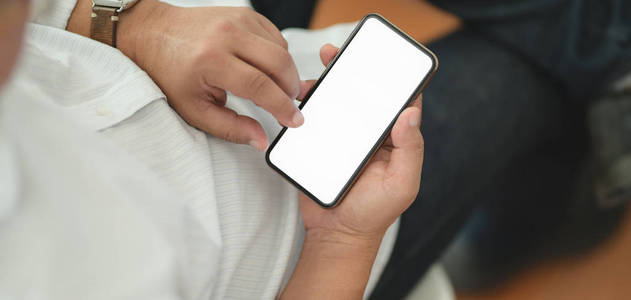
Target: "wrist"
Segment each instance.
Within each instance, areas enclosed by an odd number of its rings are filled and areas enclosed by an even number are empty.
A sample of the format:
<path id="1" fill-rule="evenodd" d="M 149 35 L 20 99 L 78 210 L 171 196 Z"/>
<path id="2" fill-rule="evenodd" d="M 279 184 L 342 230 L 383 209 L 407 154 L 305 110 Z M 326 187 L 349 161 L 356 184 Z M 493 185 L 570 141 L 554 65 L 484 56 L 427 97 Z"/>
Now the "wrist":
<path id="1" fill-rule="evenodd" d="M 320 229 L 311 229 L 306 232 L 301 254 L 293 274 L 280 298 L 285 299 L 360 299 L 364 292 L 382 237 L 378 235 L 364 236 L 355 236 L 335 231 Z"/>
<path id="2" fill-rule="evenodd" d="M 150 19 L 148 17 L 154 13 L 159 4 L 156 0 L 144 0 L 139 2 L 132 7 L 121 12 L 120 14 L 118 26 L 118 43 L 117 48 L 132 60 L 138 63 L 139 55 L 141 51 L 140 47 L 145 44 L 146 28 L 151 28 L 152 24 L 148 24 Z"/>
<path id="3" fill-rule="evenodd" d="M 355 260 L 359 259 L 374 260 L 383 238 L 383 234 L 368 234 L 364 235 L 352 234 L 326 229 L 319 228 L 306 230 L 305 239 L 303 245 L 303 249 L 316 252 L 321 252 L 322 258 L 331 259 L 338 259 L 342 260 L 350 258 Z"/>

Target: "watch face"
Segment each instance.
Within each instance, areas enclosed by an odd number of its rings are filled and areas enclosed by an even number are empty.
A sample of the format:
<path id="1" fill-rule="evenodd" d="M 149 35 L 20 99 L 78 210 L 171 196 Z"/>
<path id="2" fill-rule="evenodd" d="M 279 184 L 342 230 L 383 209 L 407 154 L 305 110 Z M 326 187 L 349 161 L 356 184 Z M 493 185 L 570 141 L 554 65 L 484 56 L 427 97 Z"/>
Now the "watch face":
<path id="1" fill-rule="evenodd" d="M 93 0 L 93 4 L 96 6 L 102 6 L 106 7 L 119 8 L 123 7 L 123 1 L 121 0 Z"/>
<path id="2" fill-rule="evenodd" d="M 129 8 L 133 6 L 139 0 L 93 0 L 94 5 L 101 6 L 109 7 L 118 8 L 121 10 L 124 10 Z"/>
<path id="3" fill-rule="evenodd" d="M 123 0 L 123 9 L 128 9 L 130 8 L 140 0 Z"/>

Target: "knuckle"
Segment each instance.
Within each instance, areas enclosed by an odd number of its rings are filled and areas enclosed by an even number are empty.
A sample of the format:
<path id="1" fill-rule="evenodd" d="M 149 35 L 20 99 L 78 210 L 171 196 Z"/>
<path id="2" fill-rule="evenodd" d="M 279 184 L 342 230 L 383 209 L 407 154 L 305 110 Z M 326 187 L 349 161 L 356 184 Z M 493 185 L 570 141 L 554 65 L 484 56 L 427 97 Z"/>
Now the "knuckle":
<path id="1" fill-rule="evenodd" d="M 285 100 L 286 99 L 278 99 L 276 100 L 271 102 L 270 107 L 271 110 L 278 113 L 283 114 L 287 114 L 292 113 L 293 115 L 293 105 L 290 105 L 290 102 Z"/>
<path id="2" fill-rule="evenodd" d="M 288 50 L 288 46 L 289 46 L 287 41 L 281 34 L 280 42 L 282 47 L 286 50 Z"/>
<path id="3" fill-rule="evenodd" d="M 197 61 L 195 62 L 197 66 L 205 64 L 209 62 L 216 64 L 223 62 L 224 58 L 224 54 L 220 49 L 215 46 L 211 44 L 206 44 L 201 46 L 197 56 Z"/>
<path id="4" fill-rule="evenodd" d="M 214 132 L 213 127 L 202 119 L 197 116 L 192 116 L 188 115 L 188 116 L 184 115 L 182 117 L 186 123 L 195 128 L 208 133 L 213 134 Z"/>
<path id="5" fill-rule="evenodd" d="M 289 70 L 288 71 L 291 77 L 290 80 L 289 89 L 290 95 L 288 96 L 294 97 L 298 96 L 299 93 L 300 95 L 300 77 L 297 70 L 293 60 L 289 54 L 287 54 L 286 57 L 285 62 L 286 66 L 285 70 Z"/>
<path id="6" fill-rule="evenodd" d="M 233 129 L 229 129 L 228 131 L 224 133 L 223 139 L 231 143 L 238 143 L 236 134 Z"/>
<path id="7" fill-rule="evenodd" d="M 281 51 L 279 55 L 278 61 L 277 65 L 279 74 L 285 74 L 285 80 L 287 80 L 286 84 L 289 86 L 285 87 L 288 89 L 289 96 L 297 96 L 300 91 L 300 87 L 298 81 L 299 79 L 293 59 L 290 54 L 286 51 Z"/>
<path id="8" fill-rule="evenodd" d="M 257 73 L 252 74 L 247 82 L 247 88 L 249 89 L 250 93 L 253 97 L 255 97 L 261 94 L 264 90 L 267 84 L 269 79 L 268 78 L 265 74 L 259 72 L 255 72 Z"/>
<path id="9" fill-rule="evenodd" d="M 204 45 L 192 51 L 191 58 L 187 65 L 195 76 L 201 86 L 205 88 L 212 86 L 208 80 L 215 81 L 207 76 L 209 71 L 216 72 L 220 72 L 228 63 L 228 56 L 220 49 L 213 46 Z"/>
<path id="10" fill-rule="evenodd" d="M 286 51 L 282 51 L 280 54 L 280 59 L 279 64 L 282 68 L 284 70 L 289 70 L 293 69 L 294 65 L 293 59 L 290 54 Z"/>
<path id="11" fill-rule="evenodd" d="M 226 34 L 224 33 L 230 34 L 234 34 L 236 33 L 238 28 L 235 23 L 231 20 L 227 18 L 223 18 L 219 20 L 217 20 L 215 29 L 217 30 L 219 34 Z"/>
<path id="12" fill-rule="evenodd" d="M 241 141 L 240 135 L 239 128 L 238 126 L 229 126 L 222 134 L 222 139 L 232 143 L 240 143 Z M 227 124 L 234 124 L 238 118 L 238 116 L 236 112 L 231 114 L 232 121 Z"/>

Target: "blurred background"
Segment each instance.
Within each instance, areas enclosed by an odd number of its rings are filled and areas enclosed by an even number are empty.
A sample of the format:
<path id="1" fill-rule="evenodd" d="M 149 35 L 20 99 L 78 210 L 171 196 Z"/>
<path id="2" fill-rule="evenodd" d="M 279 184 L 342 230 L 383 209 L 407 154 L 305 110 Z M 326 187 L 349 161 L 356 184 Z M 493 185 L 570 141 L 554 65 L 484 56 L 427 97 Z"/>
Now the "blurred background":
<path id="1" fill-rule="evenodd" d="M 426 199 L 433 197 L 439 202 L 434 213 L 454 216 L 443 229 L 448 235 L 438 240 L 445 245 L 441 260 L 460 299 L 631 299 L 631 212 L 626 203 L 631 197 L 631 105 L 630 88 L 631 60 L 629 48 L 631 20 L 630 4 L 617 0 L 593 1 L 533 0 L 527 1 L 317 0 L 297 1 L 253 0 L 255 7 L 282 28 L 293 27 L 320 29 L 339 23 L 356 22 L 368 13 L 378 12 L 434 51 L 441 61 L 441 70 L 425 93 L 424 130 L 427 150 L 423 181 Z M 440 207 L 452 207 L 449 213 Z"/>

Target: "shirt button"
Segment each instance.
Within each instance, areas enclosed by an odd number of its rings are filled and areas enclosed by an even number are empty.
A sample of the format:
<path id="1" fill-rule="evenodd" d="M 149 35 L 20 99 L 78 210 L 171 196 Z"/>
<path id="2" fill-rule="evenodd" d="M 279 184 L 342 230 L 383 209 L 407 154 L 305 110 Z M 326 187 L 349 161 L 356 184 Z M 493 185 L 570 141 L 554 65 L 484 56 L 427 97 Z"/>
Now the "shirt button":
<path id="1" fill-rule="evenodd" d="M 104 106 L 100 106 L 96 108 L 96 112 L 98 116 L 108 117 L 112 115 L 112 111 L 108 108 Z"/>

